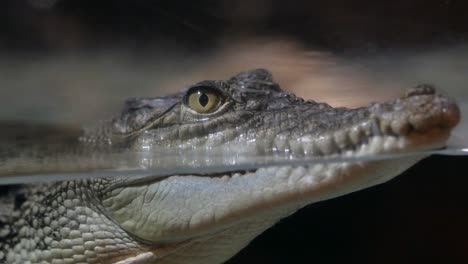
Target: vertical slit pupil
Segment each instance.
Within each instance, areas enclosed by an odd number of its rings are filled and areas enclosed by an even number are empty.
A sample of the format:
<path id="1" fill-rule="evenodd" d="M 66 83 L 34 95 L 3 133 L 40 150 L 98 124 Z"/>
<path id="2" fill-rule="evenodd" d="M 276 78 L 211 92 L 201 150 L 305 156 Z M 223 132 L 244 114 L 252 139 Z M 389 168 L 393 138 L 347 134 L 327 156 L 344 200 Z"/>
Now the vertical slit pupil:
<path id="1" fill-rule="evenodd" d="M 207 106 L 209 100 L 208 96 L 204 93 L 202 93 L 199 98 L 199 102 L 202 107 L 206 107 L 206 104 Z"/>

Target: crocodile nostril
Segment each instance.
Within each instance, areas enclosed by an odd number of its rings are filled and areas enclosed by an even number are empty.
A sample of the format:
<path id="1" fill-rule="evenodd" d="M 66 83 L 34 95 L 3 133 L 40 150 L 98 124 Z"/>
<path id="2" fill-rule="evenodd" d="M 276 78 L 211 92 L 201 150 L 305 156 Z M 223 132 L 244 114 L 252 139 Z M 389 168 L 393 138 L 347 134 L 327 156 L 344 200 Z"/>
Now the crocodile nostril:
<path id="1" fill-rule="evenodd" d="M 420 95 L 434 95 L 435 93 L 435 89 L 433 85 L 427 84 L 420 84 L 415 87 L 408 89 L 405 94 L 405 97 L 408 97 Z"/>

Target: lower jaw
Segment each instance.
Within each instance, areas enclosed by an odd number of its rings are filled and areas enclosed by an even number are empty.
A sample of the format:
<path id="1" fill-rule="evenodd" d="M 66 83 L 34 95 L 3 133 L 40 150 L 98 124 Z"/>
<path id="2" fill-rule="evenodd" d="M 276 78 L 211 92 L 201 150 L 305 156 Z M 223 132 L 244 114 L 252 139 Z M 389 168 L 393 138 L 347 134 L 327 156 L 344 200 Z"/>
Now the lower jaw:
<path id="1" fill-rule="evenodd" d="M 346 156 L 351 156 L 355 157 L 364 156 L 375 156 L 382 155 L 385 157 L 368 160 L 364 159 L 362 161 L 337 163 L 331 163 L 329 169 L 337 171 L 335 177 L 331 177 L 330 182 L 326 183 L 332 188 L 336 188 L 337 192 L 331 192 L 320 199 L 323 200 L 346 194 L 383 183 L 399 175 L 404 171 L 422 159 L 430 155 L 428 151 L 438 149 L 444 147 L 450 135 L 450 131 L 445 129 L 438 128 L 434 128 L 423 133 L 413 132 L 404 136 L 375 136 L 370 139 L 368 143 L 361 146 L 357 149 L 353 151 L 342 153 Z M 318 201 L 315 199 L 309 202 L 309 203 Z"/>
<path id="2" fill-rule="evenodd" d="M 288 190 L 280 190 L 271 200 L 266 202 L 268 208 L 281 207 L 294 211 L 306 205 L 340 196 L 383 183 L 396 177 L 422 159 L 430 155 L 428 151 L 444 147 L 450 133 L 447 129 L 435 128 L 423 133 L 413 132 L 404 136 L 374 136 L 365 144 L 354 150 L 341 153 L 344 157 L 353 157 L 352 161 L 348 160 L 334 162 L 318 163 L 300 167 L 290 167 L 289 171 L 290 175 L 278 176 L 289 179 L 287 180 L 296 184 Z M 263 170 L 268 172 L 269 168 L 259 169 L 257 173 Z M 260 212 L 263 206 L 256 206 Z M 372 159 L 366 159 L 369 155 Z M 377 157 L 379 154 L 383 158 Z M 363 155 L 363 159 L 358 158 Z"/>
<path id="3" fill-rule="evenodd" d="M 428 155 L 422 151 L 443 147 L 450 133 L 439 129 L 422 134 L 413 133 L 404 137 L 386 136 L 375 136 L 366 144 L 357 149 L 352 153 L 343 153 L 347 155 L 371 155 L 405 153 L 417 153 L 413 155 L 397 156 L 387 159 L 329 163 L 320 163 L 297 167 L 272 167 L 259 169 L 252 175 L 246 175 L 231 177 L 226 177 L 226 181 L 236 180 L 245 177 L 281 178 L 295 183 L 283 189 L 274 191 L 275 195 L 252 198 L 249 208 L 238 208 L 236 216 L 225 216 L 230 219 L 243 215 L 243 221 L 234 221 L 240 225 L 251 225 L 260 221 L 258 228 L 254 233 L 258 233 L 272 225 L 276 221 L 284 217 L 309 204 L 344 195 L 385 182 L 395 177 Z M 197 238 L 217 237 L 219 233 L 204 232 L 202 226 Z M 244 242 L 240 242 L 236 247 L 242 247 L 256 235 L 246 235 Z M 225 225 L 224 230 L 229 230 L 234 224 L 227 220 L 220 224 Z M 266 223 L 262 223 L 262 219 L 271 219 Z M 214 226 L 214 222 L 206 226 Z M 284 171 L 284 175 L 277 172 Z"/>
<path id="4" fill-rule="evenodd" d="M 381 160 L 364 162 L 319 164 L 306 167 L 304 169 L 311 171 L 315 169 L 318 173 L 321 171 L 331 173 L 334 169 L 336 174 L 329 180 L 325 180 L 321 183 L 310 188 L 305 181 L 302 185 L 302 189 L 293 191 L 290 195 L 283 195 L 274 201 L 270 201 L 254 210 L 252 215 L 247 217 L 241 222 L 226 229 L 226 231 L 209 235 L 200 241 L 205 246 L 204 250 L 213 250 L 213 246 L 220 245 L 224 245 L 224 248 L 219 248 L 220 253 L 217 257 L 228 259 L 252 240 L 256 236 L 271 226 L 279 220 L 293 213 L 299 209 L 309 204 L 343 195 L 382 183 L 398 175 L 406 169 L 424 157 L 425 156 L 411 156 L 413 157 L 390 160 Z M 186 256 L 191 256 L 192 263 L 207 263 L 210 261 L 206 258 L 193 258 L 194 252 L 202 252 L 204 248 L 190 247 L 177 253 L 180 262 L 169 256 L 161 261 L 166 264 L 165 260 L 171 263 L 184 263 Z M 256 226 L 255 230 L 244 230 L 250 226 Z M 244 236 L 236 237 L 236 235 L 242 234 Z M 269 218 L 269 222 L 264 220 Z"/>

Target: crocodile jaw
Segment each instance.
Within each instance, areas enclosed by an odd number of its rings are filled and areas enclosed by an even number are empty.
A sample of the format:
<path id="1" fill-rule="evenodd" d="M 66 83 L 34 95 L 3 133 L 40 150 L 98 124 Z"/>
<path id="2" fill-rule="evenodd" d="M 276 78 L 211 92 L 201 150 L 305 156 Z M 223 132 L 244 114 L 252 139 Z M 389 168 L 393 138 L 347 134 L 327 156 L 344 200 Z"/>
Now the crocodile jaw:
<path id="1" fill-rule="evenodd" d="M 96 232 L 85 235 L 96 240 L 91 243 L 103 245 L 86 250 L 84 257 L 97 263 L 221 263 L 236 253 L 256 236 L 282 218 L 288 216 L 307 204 L 342 195 L 383 182 L 395 176 L 419 160 L 423 156 L 407 156 L 394 160 L 325 163 L 294 167 L 273 167 L 241 172 L 222 172 L 215 175 L 173 175 L 156 181 L 153 177 L 140 179 L 136 182 L 129 179 L 97 179 L 80 182 L 78 187 L 83 199 L 71 199 L 88 207 L 89 214 L 85 221 Z M 228 81 L 206 81 L 194 86 L 208 86 L 230 95 L 219 111 L 202 116 L 189 109 L 181 95 L 153 99 L 131 100 L 111 128 L 107 127 L 95 136 L 85 137 L 84 142 L 92 143 L 104 139 L 105 144 L 129 146 L 137 150 L 184 151 L 194 149 L 213 154 L 217 148 L 234 158 L 238 153 L 254 154 L 292 154 L 300 157 L 321 156 L 348 156 L 373 155 L 400 152 L 404 153 L 441 147 L 459 118 L 458 108 L 452 100 L 436 94 L 432 87 L 422 86 L 409 90 L 405 96 L 396 100 L 363 108 L 354 109 L 334 108 L 326 104 L 302 100 L 281 90 L 265 70 L 256 70 L 236 75 Z M 53 259 L 67 258 L 71 254 L 69 246 L 81 230 L 74 230 L 73 234 L 65 228 L 62 239 L 50 244 Z M 72 186 L 64 186 L 56 190 L 73 190 Z M 58 217 L 58 222 L 72 217 Z M 77 251 L 84 249 L 78 245 Z"/>
<path id="2" fill-rule="evenodd" d="M 182 211 L 173 213 L 155 210 L 152 215 L 167 219 L 146 219 L 153 224 L 145 226 L 133 226 L 134 222 L 120 223 L 123 229 L 137 230 L 136 236 L 148 239 L 158 238 L 161 244 L 182 244 L 169 253 L 161 253 L 160 249 L 149 249 L 141 254 L 146 254 L 146 262 L 130 262 L 128 263 L 222 263 L 247 245 L 251 240 L 283 218 L 293 213 L 305 205 L 339 196 L 378 184 L 382 183 L 393 178 L 420 160 L 425 155 L 413 155 L 395 159 L 371 161 L 349 162 L 319 164 L 302 167 L 271 167 L 258 169 L 254 172 L 238 173 L 217 178 L 190 176 L 172 176 L 165 180 L 151 185 L 134 187 L 113 195 L 103 203 L 111 209 L 115 209 L 116 204 L 114 199 L 120 199 L 119 195 L 127 195 L 132 192 L 135 197 L 141 197 L 142 193 L 153 198 L 163 208 L 180 207 L 189 199 L 198 201 L 196 207 L 185 207 L 192 212 Z M 359 149 L 343 154 L 354 156 L 376 153 L 391 153 L 405 151 L 412 151 L 443 146 L 449 135 L 448 130 L 435 129 L 425 134 L 409 134 L 402 139 L 389 136 L 378 136 L 373 138 Z M 166 200 L 157 194 L 158 190 L 169 190 L 174 193 L 180 193 L 179 200 Z M 134 206 L 126 207 L 125 214 L 134 214 L 138 212 L 127 211 L 129 207 L 141 212 L 141 208 L 136 205 L 142 202 L 136 198 Z M 120 219 L 126 216 L 114 214 L 110 217 Z M 193 186 L 200 186 L 199 190 L 193 191 Z M 158 223 L 165 223 L 159 227 L 154 225 Z M 218 197 L 214 201 L 211 197 Z"/>
<path id="3" fill-rule="evenodd" d="M 394 159 L 371 161 L 341 162 L 318 164 L 296 167 L 271 167 L 214 177 L 175 175 L 158 182 L 150 182 L 133 186 L 126 186 L 113 189 L 102 197 L 102 204 L 106 209 L 107 216 L 114 221 L 123 229 L 140 239 L 158 247 L 146 247 L 145 260 L 139 263 L 220 263 L 228 259 L 246 245 L 255 237 L 280 219 L 293 213 L 305 205 L 346 194 L 384 182 L 396 176 L 424 157 L 424 155 L 410 155 Z M 453 127 L 459 122 L 459 112 L 454 102 L 444 97 L 436 95 L 433 90 L 423 87 L 409 91 L 405 97 L 386 104 L 376 104 L 366 109 L 372 112 L 368 118 L 334 131 L 329 131 L 321 136 L 310 137 L 307 133 L 292 135 L 289 141 L 289 149 L 304 154 L 307 149 L 318 150 L 318 155 L 338 155 L 354 157 L 392 153 L 406 153 L 443 147 Z M 277 133 L 271 145 L 263 145 L 264 150 L 278 148 L 278 140 L 285 136 Z M 362 134 L 350 147 L 355 130 Z M 348 146 L 340 141 L 343 130 L 348 139 Z M 168 245 L 177 245 L 168 253 L 160 249 Z M 308 143 L 313 148 L 305 148 Z"/>
<path id="4" fill-rule="evenodd" d="M 29 188 L 28 198 L 11 220 L 11 224 L 0 230 L 0 259 L 12 263 L 32 262 L 69 263 L 199 263 L 210 264 L 221 263 L 236 253 L 256 236 L 279 220 L 307 204 L 335 197 L 390 180 L 424 156 L 405 155 L 395 159 L 372 161 L 368 160 L 315 164 L 306 166 L 261 168 L 254 171 L 228 172 L 212 175 L 175 175 L 156 181 L 150 178 L 131 183 L 121 179 L 95 179 L 70 181 Z M 151 144 L 141 146 L 184 151 L 189 147 L 211 152 L 216 145 L 234 157 L 237 149 L 270 154 L 292 154 L 301 157 L 334 155 L 355 157 L 399 152 L 404 153 L 442 147 L 459 118 L 458 108 L 452 100 L 435 94 L 434 88 L 423 86 L 413 89 L 400 99 L 359 109 L 334 108 L 322 103 L 306 102 L 281 90 L 266 70 L 255 70 L 239 74 L 228 81 L 204 81 L 203 85 L 210 85 L 230 94 L 231 108 L 201 119 L 189 111 L 179 95 L 153 99 L 130 100 L 112 129 L 107 128 L 83 138 L 83 142 L 94 143 L 104 140 L 104 146 L 120 143 L 115 138 L 122 140 L 123 146 L 139 146 L 138 142 Z"/>

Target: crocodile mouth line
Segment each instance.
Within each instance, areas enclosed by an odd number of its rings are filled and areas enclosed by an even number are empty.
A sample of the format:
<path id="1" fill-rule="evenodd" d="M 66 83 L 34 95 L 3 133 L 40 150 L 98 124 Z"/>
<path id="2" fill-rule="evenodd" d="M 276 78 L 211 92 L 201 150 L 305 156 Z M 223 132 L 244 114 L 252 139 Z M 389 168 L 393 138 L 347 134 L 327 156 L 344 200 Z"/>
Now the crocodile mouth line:
<path id="1" fill-rule="evenodd" d="M 374 119 L 369 121 L 365 121 L 353 126 L 334 131 L 328 135 L 320 135 L 318 136 L 306 135 L 290 140 L 277 136 L 277 140 L 273 142 L 270 154 L 267 148 L 266 154 L 276 156 L 288 155 L 293 158 L 306 159 L 311 157 L 316 158 L 342 157 L 347 157 L 367 155 L 392 154 L 405 152 L 425 151 L 444 147 L 444 143 L 450 134 L 450 129 L 442 125 L 436 125 L 422 131 L 412 128 L 411 124 L 405 124 L 404 132 L 393 131 L 387 127 L 383 127 L 377 119 Z"/>
<path id="2" fill-rule="evenodd" d="M 410 153 L 407 155 L 415 155 L 419 153 L 425 156 L 424 151 L 428 151 L 443 148 L 446 140 L 450 135 L 449 130 L 439 127 L 435 127 L 423 132 L 412 131 L 404 135 L 375 133 L 375 135 L 363 138 L 359 143 L 351 146 L 340 148 L 336 142 L 328 142 L 335 147 L 335 151 L 327 154 L 322 153 L 305 153 L 296 159 L 302 162 L 308 158 L 317 158 L 313 163 L 302 165 L 307 166 L 321 163 L 323 158 L 323 163 L 358 162 L 367 160 L 364 158 L 360 160 L 361 157 L 403 153 Z M 197 173 L 185 173 L 161 175 L 147 176 L 140 178 L 131 178 L 121 183 L 114 185 L 112 189 L 128 186 L 136 186 L 159 182 L 173 176 L 190 176 L 208 178 L 212 178 L 229 179 L 255 173 L 260 167 L 268 166 L 260 164 L 259 168 L 239 169 L 234 168 L 230 171 L 228 167 L 221 171 L 217 172 Z M 283 163 L 280 162 L 273 166 L 298 166 L 293 162 L 289 165 L 286 159 Z M 381 159 L 391 159 L 394 157 L 385 157 Z M 337 158 L 330 161 L 326 160 L 329 158 Z M 378 157 L 371 160 L 378 160 Z M 343 161 L 339 161 L 342 156 Z M 279 153 L 273 153 L 274 156 Z M 292 161 L 295 161 L 293 156 Z"/>

